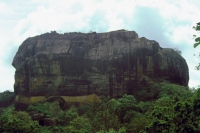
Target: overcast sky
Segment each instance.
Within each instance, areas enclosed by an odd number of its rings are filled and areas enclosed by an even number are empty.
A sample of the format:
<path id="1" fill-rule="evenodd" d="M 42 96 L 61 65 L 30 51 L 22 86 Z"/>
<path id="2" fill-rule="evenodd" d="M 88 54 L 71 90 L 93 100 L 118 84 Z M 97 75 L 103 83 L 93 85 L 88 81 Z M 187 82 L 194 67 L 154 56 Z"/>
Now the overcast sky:
<path id="1" fill-rule="evenodd" d="M 182 55 L 186 60 L 189 67 L 189 72 L 190 76 L 189 87 L 195 87 L 200 85 L 200 71 L 195 70 L 195 67 L 200 61 L 198 57 L 192 55 L 200 53 L 200 47 L 195 49 L 193 47 L 194 42 L 193 35 L 197 33 L 191 28 L 198 22 L 200 22 L 200 4 L 199 0 L 0 0 L 0 72 L 0 92 L 7 90 L 13 90 L 15 69 L 11 66 L 13 58 L 22 42 L 27 38 L 55 30 L 59 33 L 71 32 L 75 31 L 80 32 L 88 32 L 92 31 L 101 32 L 105 32 L 122 29 L 136 31 L 140 37 L 144 37 L 159 42 L 160 46 L 163 47 L 177 48 L 182 51 Z"/>

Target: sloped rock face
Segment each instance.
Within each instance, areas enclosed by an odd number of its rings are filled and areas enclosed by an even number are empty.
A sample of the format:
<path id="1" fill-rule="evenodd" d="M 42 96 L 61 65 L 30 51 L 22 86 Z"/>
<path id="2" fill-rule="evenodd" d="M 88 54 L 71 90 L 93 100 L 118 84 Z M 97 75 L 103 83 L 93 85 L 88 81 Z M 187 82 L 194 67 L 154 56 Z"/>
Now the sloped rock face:
<path id="1" fill-rule="evenodd" d="M 187 63 L 183 57 L 172 49 L 166 48 L 161 48 L 159 44 L 155 41 L 144 38 L 145 37 L 139 38 L 136 32 L 123 30 L 119 30 L 106 33 L 76 33 L 78 32 L 71 33 L 59 34 L 55 32 L 48 33 L 38 36 L 26 39 L 19 48 L 19 49 L 14 58 L 12 65 L 16 68 L 14 90 L 16 95 L 28 97 L 35 96 L 57 95 L 66 96 L 80 96 L 92 94 L 101 95 L 120 96 L 126 93 L 131 94 L 136 90 L 139 90 L 138 85 L 142 86 L 142 81 L 144 77 L 148 77 L 154 80 L 165 80 L 182 85 L 187 86 L 189 78 Z"/>

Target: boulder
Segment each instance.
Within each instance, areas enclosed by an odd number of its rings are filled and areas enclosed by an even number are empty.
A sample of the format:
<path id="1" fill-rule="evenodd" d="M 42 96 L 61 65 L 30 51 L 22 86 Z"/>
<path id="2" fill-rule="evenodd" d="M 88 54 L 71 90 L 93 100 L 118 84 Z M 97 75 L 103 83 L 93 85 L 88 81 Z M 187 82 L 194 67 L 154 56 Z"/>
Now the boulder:
<path id="1" fill-rule="evenodd" d="M 43 113 L 39 113 L 34 111 L 30 111 L 32 112 L 29 112 L 29 116 L 30 116 L 32 120 L 37 120 L 38 121 L 45 118 L 45 115 Z"/>
<path id="2" fill-rule="evenodd" d="M 50 118 L 46 118 L 39 120 L 39 125 L 44 126 L 56 126 L 58 122 L 56 119 Z"/>
<path id="3" fill-rule="evenodd" d="M 173 83 L 185 86 L 188 85 L 189 76 L 187 63 L 181 55 L 171 48 L 161 48 L 158 42 L 144 38 L 145 37 L 139 38 L 137 33 L 134 31 L 119 30 L 105 33 L 98 33 L 94 32 L 90 33 L 84 33 L 76 32 L 61 34 L 55 32 L 47 33 L 26 39 L 19 48 L 13 60 L 12 64 L 15 68 L 15 78 L 14 91 L 18 98 L 15 103 L 29 103 L 31 97 L 44 96 L 87 96 L 93 94 L 98 96 L 103 95 L 114 97 L 121 96 L 124 94 L 132 94 L 136 91 L 138 91 L 145 81 L 145 77 L 158 82 L 166 80 Z"/>

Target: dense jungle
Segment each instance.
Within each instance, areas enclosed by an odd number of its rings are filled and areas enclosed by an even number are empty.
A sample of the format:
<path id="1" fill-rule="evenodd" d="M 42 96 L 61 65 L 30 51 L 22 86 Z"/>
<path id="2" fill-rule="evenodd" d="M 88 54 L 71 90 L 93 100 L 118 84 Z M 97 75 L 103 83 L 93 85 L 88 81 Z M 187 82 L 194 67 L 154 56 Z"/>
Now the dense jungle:
<path id="1" fill-rule="evenodd" d="M 135 95 L 128 95 L 124 94 L 123 97 L 119 98 L 101 97 L 102 102 L 82 105 L 77 107 L 73 105 L 66 109 L 64 111 L 58 101 L 50 102 L 52 101 L 47 102 L 32 104 L 24 111 L 15 111 L 13 103 L 14 103 L 14 93 L 12 92 L 6 91 L 0 94 L 0 101 L 1 105 L 0 116 L 0 132 L 17 132 L 50 133 L 57 132 L 64 133 L 62 132 L 71 133 L 95 133 L 93 132 L 102 133 L 135 133 L 139 132 L 150 133 L 167 132 L 165 133 L 179 132 L 184 133 L 192 132 L 196 133 L 200 132 L 200 89 L 189 89 L 189 88 L 165 82 L 157 84 L 154 84 L 148 88 L 144 88 Z M 44 126 L 44 123 L 32 119 L 30 115 L 33 112 L 39 114 L 43 117 L 51 118 L 51 121 L 46 125 L 51 124 L 48 126 Z M 55 123 L 51 122 L 56 119 Z"/>

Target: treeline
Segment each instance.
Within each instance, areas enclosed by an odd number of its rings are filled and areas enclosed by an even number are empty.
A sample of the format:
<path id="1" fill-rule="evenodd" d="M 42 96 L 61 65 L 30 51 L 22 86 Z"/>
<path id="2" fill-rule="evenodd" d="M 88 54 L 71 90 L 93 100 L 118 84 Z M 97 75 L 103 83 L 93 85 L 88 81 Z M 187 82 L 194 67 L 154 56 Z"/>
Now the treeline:
<path id="1" fill-rule="evenodd" d="M 14 103 L 15 96 L 14 92 L 12 92 L 8 90 L 5 91 L 0 93 L 0 108 L 8 107 L 9 106 Z"/>
<path id="2" fill-rule="evenodd" d="M 140 133 L 156 133 L 160 132 L 167 133 L 186 133 L 190 132 L 195 133 L 200 133 L 200 89 L 194 89 L 192 90 L 182 86 L 181 86 L 164 82 L 163 83 L 155 84 L 150 87 L 143 88 L 133 95 L 125 95 L 120 98 L 101 97 L 102 102 L 79 106 L 78 107 L 72 106 L 64 111 L 57 102 L 49 102 L 33 104 L 25 111 L 15 111 L 13 106 L 0 110 L 0 132 L 23 132 L 36 133 L 40 132 L 45 133 L 55 133 L 53 132 L 62 133 L 64 132 L 69 133 Z M 32 120 L 30 116 L 30 112 L 43 113 L 45 118 L 50 118 L 56 120 L 56 125 L 52 126 L 43 126 L 40 122 Z"/>

